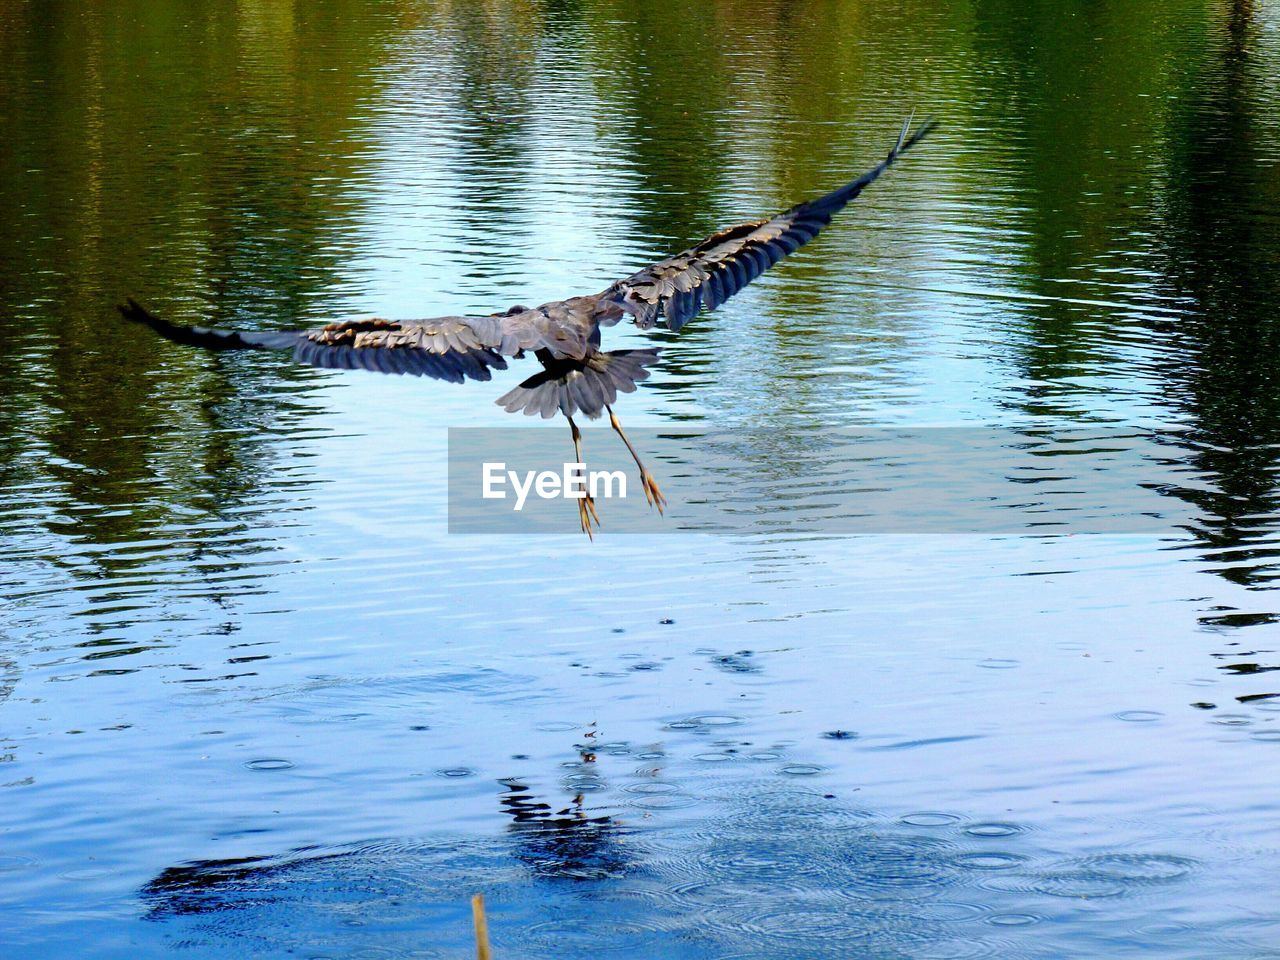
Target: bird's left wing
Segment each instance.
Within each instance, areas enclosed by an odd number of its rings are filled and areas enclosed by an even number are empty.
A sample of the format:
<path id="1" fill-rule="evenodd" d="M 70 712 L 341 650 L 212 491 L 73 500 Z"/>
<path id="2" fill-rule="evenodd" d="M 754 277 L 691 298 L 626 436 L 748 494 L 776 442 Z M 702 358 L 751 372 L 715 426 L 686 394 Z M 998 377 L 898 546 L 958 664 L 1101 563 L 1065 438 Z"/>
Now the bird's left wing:
<path id="1" fill-rule="evenodd" d="M 852 182 L 820 198 L 800 204 L 776 216 L 735 226 L 713 235 L 692 248 L 646 268 L 612 285 L 602 296 L 633 317 L 637 326 L 646 329 L 660 323 L 676 331 L 703 309 L 713 310 L 786 256 L 814 238 L 834 216 L 884 172 L 898 157 L 925 137 L 935 126 L 930 120 L 911 133 L 909 118 L 885 160 Z"/>
<path id="2" fill-rule="evenodd" d="M 418 375 L 455 382 L 491 379 L 490 368 L 506 369 L 506 356 L 518 356 L 521 350 L 542 346 L 547 330 L 533 321 L 543 318 L 521 308 L 509 313 L 483 317 L 447 317 L 424 320 L 395 321 L 380 319 L 347 320 L 304 331 L 240 331 L 175 324 L 148 311 L 131 299 L 118 309 L 125 318 L 145 325 L 174 342 L 211 349 L 268 349 L 291 350 L 298 361 L 325 368 L 362 369 L 385 373 Z"/>

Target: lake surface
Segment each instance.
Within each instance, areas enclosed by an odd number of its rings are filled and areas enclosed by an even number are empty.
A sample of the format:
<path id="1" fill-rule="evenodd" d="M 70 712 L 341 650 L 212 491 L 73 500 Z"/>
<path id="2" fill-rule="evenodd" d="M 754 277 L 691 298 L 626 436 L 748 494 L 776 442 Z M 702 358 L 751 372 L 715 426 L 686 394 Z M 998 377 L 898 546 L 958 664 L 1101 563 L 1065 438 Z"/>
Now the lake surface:
<path id="1" fill-rule="evenodd" d="M 5 958 L 464 957 L 472 954 L 468 897 L 484 891 L 499 958 L 1277 958 L 1280 771 L 1280 13 L 1266 3 L 760 0 L 112 3 L 13 1 L 0 8 L 0 944 Z M 284 355 L 204 355 L 122 324 L 113 306 L 128 294 L 185 323 L 298 327 L 344 316 L 478 314 L 592 291 L 713 231 L 828 190 L 878 161 L 913 108 L 943 125 L 809 247 L 677 336 L 613 327 L 609 344 L 667 346 L 656 375 L 617 409 L 639 437 L 702 431 L 740 441 L 714 492 L 734 532 L 703 534 L 642 511 L 640 532 L 584 538 L 571 504 L 530 535 L 449 533 L 449 428 L 548 429 L 568 454 L 568 430 L 506 415 L 491 401 L 533 371 L 520 364 L 484 385 L 297 368 Z M 1052 439 L 1051 481 L 1087 491 L 1101 444 L 1139 437 L 1145 498 L 1090 502 L 1106 531 L 1049 530 L 1020 512 L 993 531 L 904 525 L 853 536 L 837 523 L 858 500 L 830 438 L 858 431 L 930 431 L 937 427 L 1011 451 Z M 586 430 L 587 454 L 618 455 L 617 439 L 598 425 Z M 1026 505 L 998 497 L 955 490 L 988 513 Z M 927 483 L 903 515 L 934 506 Z M 863 460 L 898 469 L 893 450 Z"/>

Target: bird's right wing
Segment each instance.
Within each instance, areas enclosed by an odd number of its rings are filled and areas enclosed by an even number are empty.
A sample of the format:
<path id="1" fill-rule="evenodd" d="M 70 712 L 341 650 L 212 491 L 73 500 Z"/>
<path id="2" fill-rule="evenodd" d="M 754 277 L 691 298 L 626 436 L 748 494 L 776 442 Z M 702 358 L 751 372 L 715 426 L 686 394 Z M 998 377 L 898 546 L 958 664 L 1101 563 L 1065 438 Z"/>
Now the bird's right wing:
<path id="1" fill-rule="evenodd" d="M 490 368 L 506 369 L 506 357 L 543 346 L 547 333 L 544 315 L 519 308 L 507 314 L 482 317 L 447 317 L 424 320 L 395 321 L 380 319 L 348 320 L 305 331 L 240 331 L 175 324 L 146 310 L 134 300 L 118 308 L 126 319 L 146 325 L 173 342 L 210 349 L 270 349 L 291 350 L 298 361 L 325 368 L 362 369 L 383 373 L 419 375 L 455 382 L 491 379 Z"/>
<path id="2" fill-rule="evenodd" d="M 909 149 L 926 136 L 936 124 L 929 120 L 912 133 L 909 118 L 885 160 L 852 182 L 820 198 L 800 204 L 776 216 L 735 226 L 713 235 L 692 248 L 646 268 L 612 285 L 603 295 L 633 317 L 637 326 L 646 329 L 660 322 L 676 331 L 703 309 L 712 310 L 795 250 L 814 238 L 832 218 Z"/>

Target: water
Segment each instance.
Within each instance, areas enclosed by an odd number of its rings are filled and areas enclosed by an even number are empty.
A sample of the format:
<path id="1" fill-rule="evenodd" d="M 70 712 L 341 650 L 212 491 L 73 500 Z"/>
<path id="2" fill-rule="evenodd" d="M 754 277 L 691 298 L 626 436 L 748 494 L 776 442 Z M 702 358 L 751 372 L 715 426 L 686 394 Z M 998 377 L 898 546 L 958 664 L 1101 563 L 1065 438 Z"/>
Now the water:
<path id="1" fill-rule="evenodd" d="M 1280 19 L 1265 3 L 676 2 L 69 4 L 18 1 L 0 10 L 0 570 L 0 932 L 6 957 L 468 956 L 470 894 L 485 891 L 499 957 L 1277 957 L 1273 871 L 1280 701 L 1277 625 L 1280 228 Z M 637 431 L 694 428 L 738 437 L 763 481 L 721 488 L 746 532 L 582 537 L 570 506 L 560 536 L 447 534 L 447 427 L 525 427 L 490 402 L 528 372 L 468 386 L 292 368 L 281 356 L 204 356 L 120 325 L 112 305 L 127 294 L 188 321 L 295 326 L 345 315 L 477 313 L 594 290 L 711 230 L 821 192 L 874 162 L 912 107 L 945 125 L 812 246 L 674 338 L 655 377 L 618 409 Z M 1191 516 L 1175 528 L 1130 526 L 1120 499 L 1115 535 L 790 533 L 760 492 L 822 449 L 828 431 L 937 427 L 1077 436 L 1131 431 L 1162 446 L 1159 493 Z M 646 338 L 618 326 L 610 342 L 634 347 Z M 587 453 L 616 441 L 589 429 Z"/>

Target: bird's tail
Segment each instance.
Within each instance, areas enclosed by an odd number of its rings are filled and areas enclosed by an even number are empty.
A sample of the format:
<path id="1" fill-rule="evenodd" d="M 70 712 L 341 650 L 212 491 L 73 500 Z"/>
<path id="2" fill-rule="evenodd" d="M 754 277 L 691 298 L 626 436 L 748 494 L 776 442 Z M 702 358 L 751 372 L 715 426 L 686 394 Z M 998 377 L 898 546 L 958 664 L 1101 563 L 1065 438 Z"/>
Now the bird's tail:
<path id="1" fill-rule="evenodd" d="M 659 348 L 593 353 L 581 361 L 570 361 L 567 367 L 543 371 L 529 378 L 495 401 L 510 413 L 522 412 L 529 416 L 539 415 L 546 420 L 560 413 L 571 417 L 579 412 L 592 419 L 599 417 L 607 405 L 614 403 L 618 393 L 629 393 L 635 391 L 637 383 L 651 375 L 647 368 L 659 361 Z"/>

